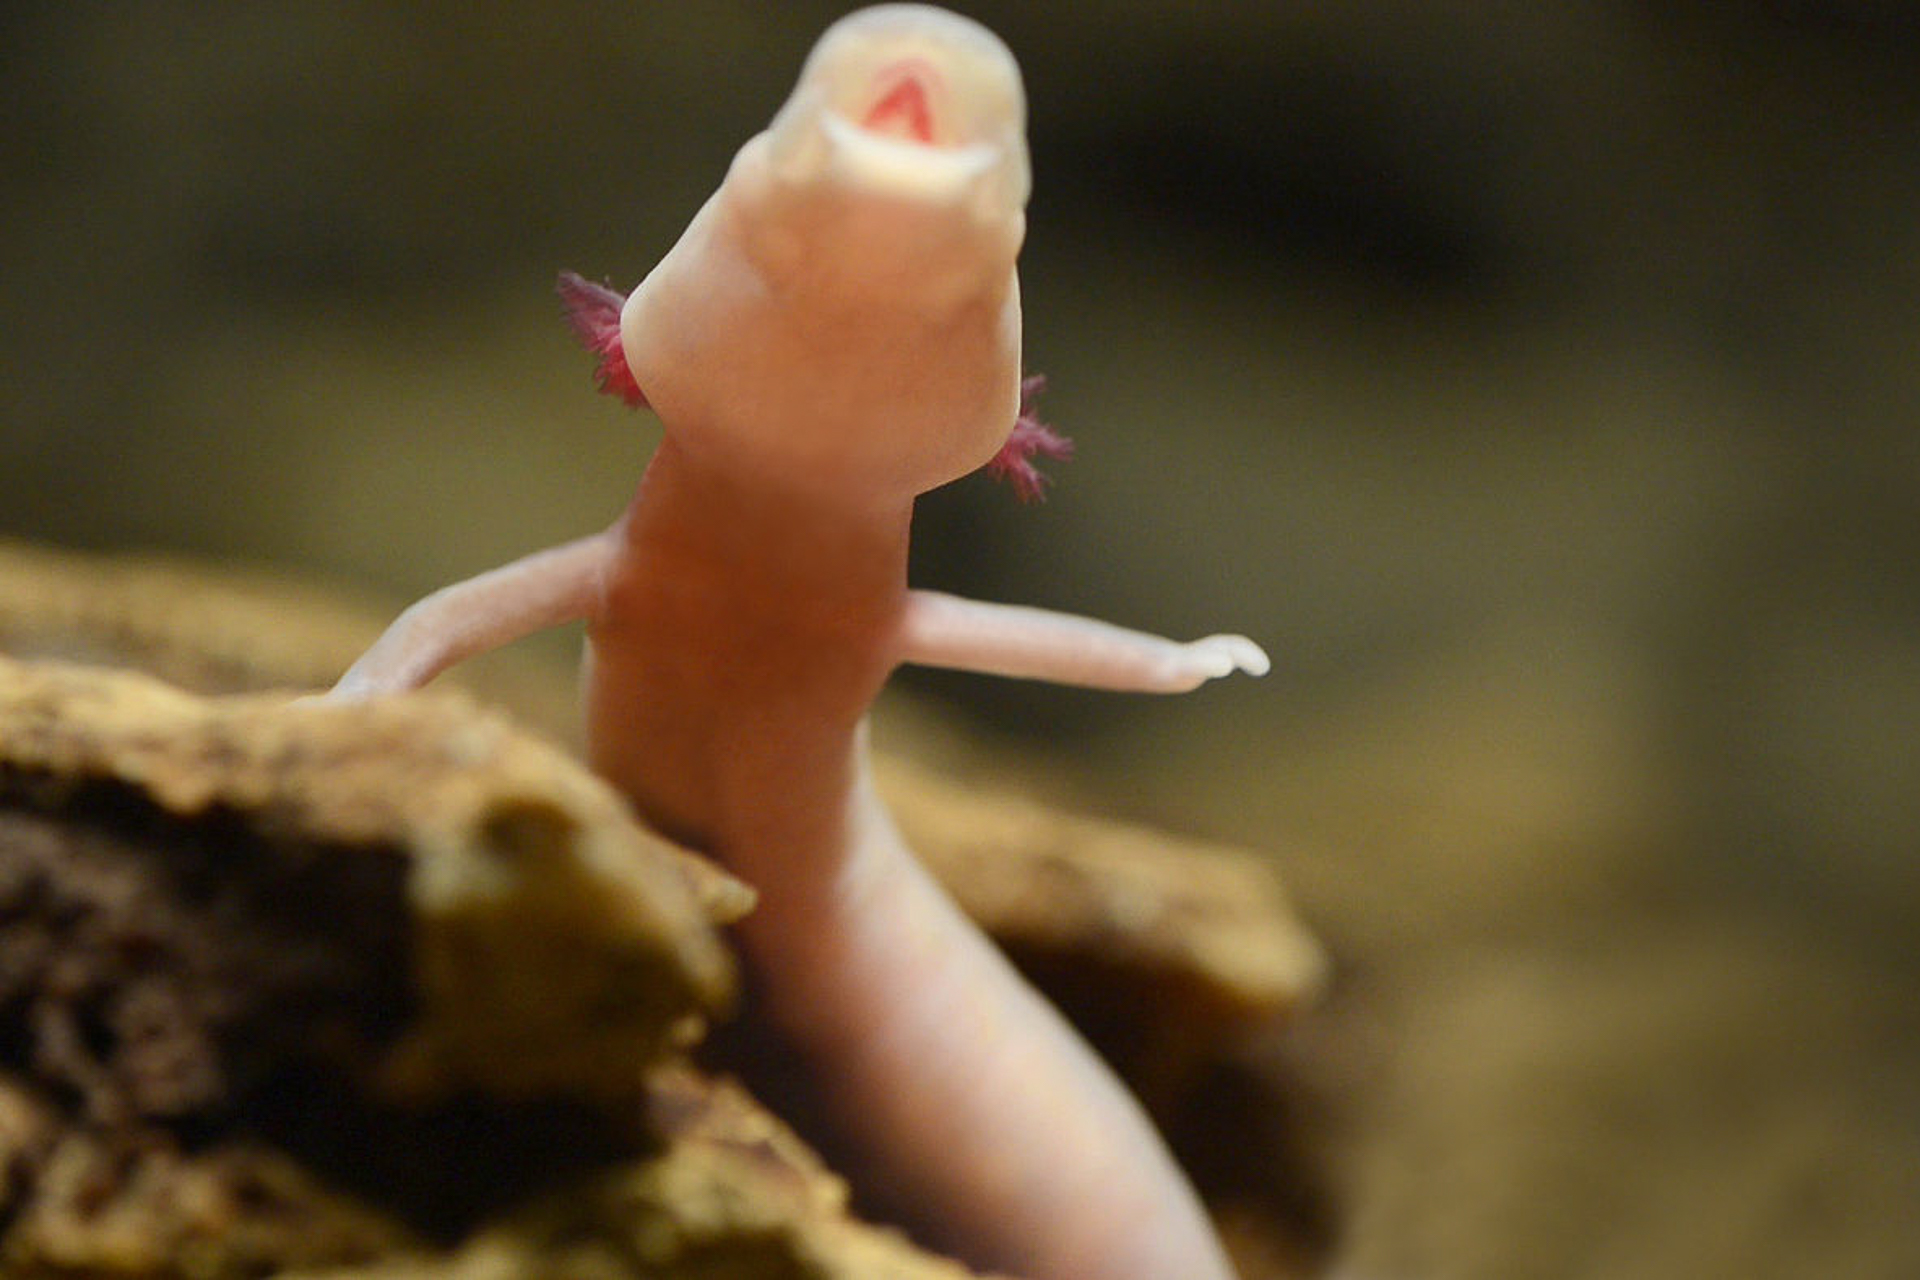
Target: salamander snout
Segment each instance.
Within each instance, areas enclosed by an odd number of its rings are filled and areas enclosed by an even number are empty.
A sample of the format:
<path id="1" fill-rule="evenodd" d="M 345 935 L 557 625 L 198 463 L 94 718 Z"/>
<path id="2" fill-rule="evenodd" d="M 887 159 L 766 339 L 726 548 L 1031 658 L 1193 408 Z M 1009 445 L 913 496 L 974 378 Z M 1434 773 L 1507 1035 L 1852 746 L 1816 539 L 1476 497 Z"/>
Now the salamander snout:
<path id="1" fill-rule="evenodd" d="M 983 212 L 1010 213 L 1024 206 L 1028 188 L 1024 94 L 1017 66 L 1003 43 L 984 27 L 953 13 L 926 5 L 891 3 L 855 12 L 828 29 L 810 54 L 794 92 L 769 131 L 778 166 L 788 181 L 832 180 L 890 195 L 930 203 L 957 202 L 972 196 Z"/>

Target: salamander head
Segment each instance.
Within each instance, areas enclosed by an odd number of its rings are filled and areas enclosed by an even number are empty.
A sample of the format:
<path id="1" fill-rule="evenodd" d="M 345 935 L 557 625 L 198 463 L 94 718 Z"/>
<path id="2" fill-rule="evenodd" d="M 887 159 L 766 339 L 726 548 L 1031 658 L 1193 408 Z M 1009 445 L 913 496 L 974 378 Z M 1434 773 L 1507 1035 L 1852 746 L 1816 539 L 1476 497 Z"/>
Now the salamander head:
<path id="1" fill-rule="evenodd" d="M 621 342 L 636 382 L 684 451 L 771 483 L 816 488 L 894 509 L 919 493 L 981 467 L 1003 447 L 1020 411 L 1020 317 L 1015 263 L 1024 234 L 1029 177 L 1022 84 L 1012 56 L 996 37 L 974 22 L 932 7 L 898 3 L 855 12 L 824 33 L 771 126 L 740 149 L 720 189 L 621 312 Z"/>

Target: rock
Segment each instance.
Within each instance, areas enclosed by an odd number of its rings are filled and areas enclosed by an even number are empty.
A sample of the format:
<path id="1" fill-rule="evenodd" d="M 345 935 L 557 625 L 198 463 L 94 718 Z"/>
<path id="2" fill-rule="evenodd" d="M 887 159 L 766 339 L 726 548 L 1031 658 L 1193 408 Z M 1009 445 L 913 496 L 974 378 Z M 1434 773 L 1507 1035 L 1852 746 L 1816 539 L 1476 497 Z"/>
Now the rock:
<path id="1" fill-rule="evenodd" d="M 376 610 L 355 607 L 336 594 L 274 576 L 213 567 L 154 555 L 89 555 L 0 540 L 0 652 L 20 659 L 49 658 L 146 671 L 186 690 L 221 693 L 289 687 L 324 688 L 363 647 L 382 623 Z"/>
<path id="2" fill-rule="evenodd" d="M 162 918 L 181 958 L 218 931 L 222 958 L 181 963 L 208 989 L 173 1001 L 239 1021 L 292 999 L 368 989 L 360 969 L 389 970 L 387 1009 L 353 1018 L 353 1039 L 375 1043 L 405 1020 L 405 1035 L 381 1048 L 380 1072 L 416 1092 L 478 1087 L 518 1094 L 598 1086 L 631 1092 L 631 1070 L 690 1037 L 690 1022 L 727 1004 L 732 969 L 683 854 L 633 825 L 618 797 L 566 757 L 454 694 L 339 705 L 263 695 L 201 700 L 134 673 L 0 660 L 0 801 L 39 838 L 11 843 L 0 863 L 18 895 L 72 899 L 85 922 L 102 921 L 99 937 L 70 929 L 60 941 L 88 953 Z M 227 989 L 271 971 L 288 948 L 301 956 L 297 971 L 244 999 Z M 417 1011 L 399 1009 L 399 976 L 411 967 Z"/>
<path id="3" fill-rule="evenodd" d="M 455 692 L 338 705 L 291 695 L 327 682 L 377 630 L 378 620 L 293 588 L 179 565 L 73 556 L 0 545 L 0 645 L 43 660 L 0 659 L 0 1258 L 9 1274 L 252 1275 L 294 1270 L 337 1277 L 831 1277 L 953 1280 L 971 1273 L 853 1215 L 844 1183 L 756 1100 L 692 1068 L 687 1053 L 732 997 L 734 969 L 719 929 L 751 908 L 751 888 L 635 825 L 622 801 L 568 753 Z M 1323 962 L 1259 858 L 1060 812 L 1013 795 L 970 792 L 894 760 L 880 770 L 904 830 L 960 900 L 1171 1120 L 1219 1079 L 1217 1068 L 1316 991 Z M 512 698 L 546 724 L 570 694 Z"/>
<path id="4" fill-rule="evenodd" d="M 3 1196 L 9 1222 L 0 1243 L 0 1267 L 7 1276 L 256 1276 L 289 1267 L 375 1259 L 422 1246 L 422 1241 L 400 1223 L 331 1191 L 295 1160 L 255 1141 L 220 1142 L 190 1154 L 165 1135 L 63 1125 L 54 1108 L 16 1080 L 0 1077 L 0 1162 L 9 1173 Z"/>
<path id="5" fill-rule="evenodd" d="M 682 1069 L 667 1068 L 649 1078 L 647 1114 L 667 1143 L 659 1155 L 614 1167 L 577 1186 L 536 1200 L 476 1235 L 461 1248 L 437 1255 L 403 1254 L 379 1264 L 297 1272 L 305 1280 L 629 1280 L 637 1277 L 696 1280 L 780 1280 L 821 1277 L 837 1280 L 966 1280 L 976 1273 L 916 1248 L 897 1233 L 860 1222 L 847 1211 L 847 1189 L 796 1136 L 737 1086 Z"/>
<path id="6" fill-rule="evenodd" d="M 881 757 L 879 779 L 909 841 L 963 906 L 1157 1103 L 1178 1093 L 1201 1067 L 1244 1033 L 1287 1015 L 1316 996 L 1326 972 L 1319 946 L 1295 916 L 1265 858 L 1247 851 L 1065 813 L 1010 792 L 963 787 L 898 757 Z M 87 659 L 137 667 L 198 690 L 219 692 L 327 685 L 377 634 L 386 617 L 283 580 L 150 557 L 88 556 L 0 542 L 0 651 Z M 574 739 L 578 704 L 571 687 L 548 688 L 530 674 L 489 672 L 481 690 L 563 742 Z M 701 860 L 686 863 L 714 918 L 737 919 L 752 901 L 744 886 Z"/>
<path id="7" fill-rule="evenodd" d="M 239 1275 L 301 1267 L 375 1266 L 374 1274 L 809 1275 L 945 1279 L 969 1274 L 849 1215 L 845 1188 L 789 1131 L 736 1087 L 655 1065 L 683 1050 L 731 994 L 731 965 L 713 927 L 742 905 L 719 872 L 694 878 L 688 857 L 634 826 L 616 797 L 571 760 L 458 696 L 420 696 L 359 705 L 300 703 L 269 695 L 200 699 L 134 673 L 0 659 L 0 1045 L 14 1046 L 0 1075 L 0 1146 L 8 1274 Z"/>

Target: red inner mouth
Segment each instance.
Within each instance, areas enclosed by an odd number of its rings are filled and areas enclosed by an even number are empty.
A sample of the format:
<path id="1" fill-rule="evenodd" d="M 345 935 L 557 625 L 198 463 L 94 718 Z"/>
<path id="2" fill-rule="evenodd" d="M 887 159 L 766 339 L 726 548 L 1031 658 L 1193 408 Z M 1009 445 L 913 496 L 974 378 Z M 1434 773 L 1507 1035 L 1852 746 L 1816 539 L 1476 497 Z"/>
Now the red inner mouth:
<path id="1" fill-rule="evenodd" d="M 926 70 L 916 66 L 894 68 L 892 74 L 898 78 L 874 103 L 861 121 L 862 127 L 873 133 L 906 139 L 929 145 L 934 142 L 933 113 L 926 81 Z"/>

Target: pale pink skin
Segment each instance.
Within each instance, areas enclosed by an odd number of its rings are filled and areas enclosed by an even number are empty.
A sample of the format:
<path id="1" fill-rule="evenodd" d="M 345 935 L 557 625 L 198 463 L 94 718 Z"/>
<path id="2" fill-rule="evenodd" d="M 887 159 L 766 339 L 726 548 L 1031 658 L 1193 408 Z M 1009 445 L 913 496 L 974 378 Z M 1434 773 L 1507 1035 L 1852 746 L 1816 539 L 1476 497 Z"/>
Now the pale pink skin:
<path id="1" fill-rule="evenodd" d="M 1182 644 L 1082 618 L 908 590 L 906 556 L 914 496 L 987 463 L 1006 439 L 1019 405 L 1020 316 L 1015 271 L 1027 188 L 1023 95 L 1013 59 L 988 31 L 942 10 L 894 4 L 844 18 L 821 39 L 775 125 L 743 147 L 720 190 L 626 304 L 621 325 L 625 356 L 666 430 L 630 507 L 613 528 L 444 589 L 410 607 L 336 685 L 335 697 L 416 688 L 456 661 L 564 620 L 587 619 L 586 699 L 591 760 L 658 829 L 710 853 L 761 891 L 759 907 L 736 928 L 762 1006 L 830 1088 L 841 1134 L 897 1202 L 922 1206 L 943 1244 L 975 1263 L 1039 1280 L 1227 1280 L 1233 1273 L 1197 1198 L 1138 1105 L 1103 1064 L 957 909 L 906 848 L 871 787 L 864 752 L 865 713 L 894 666 L 912 662 L 1116 689 L 1174 692 L 1237 670 L 1265 672 L 1265 654 L 1238 635 Z"/>

